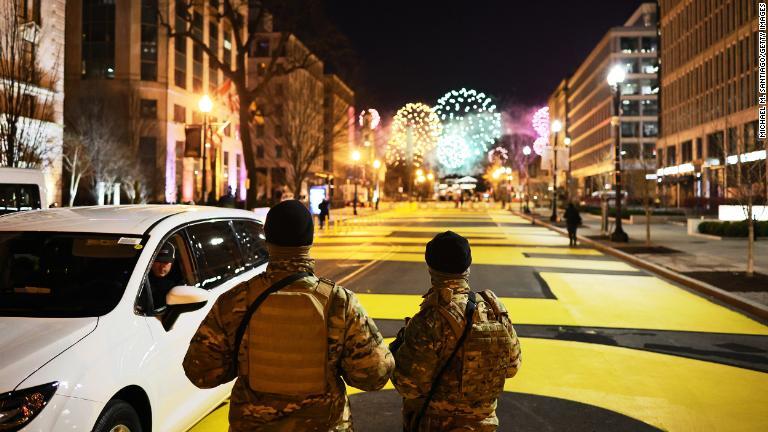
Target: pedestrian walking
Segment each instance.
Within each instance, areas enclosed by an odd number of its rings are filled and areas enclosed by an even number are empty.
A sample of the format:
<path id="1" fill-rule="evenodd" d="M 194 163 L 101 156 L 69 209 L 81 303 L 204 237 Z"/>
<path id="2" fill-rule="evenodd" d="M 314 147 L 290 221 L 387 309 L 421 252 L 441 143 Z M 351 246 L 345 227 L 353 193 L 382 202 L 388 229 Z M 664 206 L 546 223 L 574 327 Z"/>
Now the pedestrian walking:
<path id="1" fill-rule="evenodd" d="M 265 272 L 221 295 L 193 337 L 183 363 L 186 374 L 196 387 L 211 388 L 236 379 L 231 395 L 229 413 L 230 432 L 261 431 L 351 431 L 353 427 L 345 383 L 366 391 L 376 391 L 385 385 L 394 367 L 393 358 L 373 320 L 368 316 L 353 293 L 329 280 L 314 276 L 315 262 L 310 256 L 314 228 L 311 214 L 300 201 L 288 200 L 273 207 L 267 215 L 265 225 L 269 263 Z"/>
<path id="2" fill-rule="evenodd" d="M 497 398 L 503 390 L 505 379 L 513 377 L 517 373 L 521 362 L 519 342 L 505 307 L 492 291 L 472 292 L 468 282 L 471 252 L 468 240 L 450 231 L 436 235 L 427 245 L 425 255 L 433 285 L 425 296 L 419 312 L 407 323 L 391 346 L 396 364 L 392 382 L 403 398 L 403 430 L 407 432 L 442 431 L 496 431 L 499 425 L 496 414 Z"/>
<path id="3" fill-rule="evenodd" d="M 329 202 L 325 197 L 318 206 L 319 212 L 318 216 L 320 225 L 320 229 L 323 229 L 325 226 L 326 219 L 329 219 Z"/>
<path id="4" fill-rule="evenodd" d="M 581 225 L 582 219 L 580 215 L 578 210 L 573 203 L 569 203 L 564 216 L 566 220 L 568 234 L 569 236 L 569 247 L 573 247 L 577 246 L 577 228 Z"/>

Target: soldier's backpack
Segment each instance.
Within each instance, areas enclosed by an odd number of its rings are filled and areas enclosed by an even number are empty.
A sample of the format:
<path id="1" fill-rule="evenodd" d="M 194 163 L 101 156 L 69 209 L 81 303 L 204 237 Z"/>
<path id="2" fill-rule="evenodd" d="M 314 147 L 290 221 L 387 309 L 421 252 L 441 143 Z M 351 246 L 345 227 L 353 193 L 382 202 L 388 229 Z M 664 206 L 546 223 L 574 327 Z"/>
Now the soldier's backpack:
<path id="1" fill-rule="evenodd" d="M 508 319 L 508 313 L 492 291 L 486 290 L 478 293 L 487 306 L 479 309 L 475 293 L 470 291 L 466 308 L 463 312 L 458 304 L 452 301 L 447 304 L 439 304 L 439 294 L 435 293 L 436 308 L 452 327 L 457 339 L 455 347 L 436 375 L 421 411 L 414 417 L 416 430 L 434 395 L 440 385 L 442 376 L 461 351 L 461 372 L 458 393 L 454 397 L 465 400 L 487 400 L 496 398 L 502 392 L 508 370 L 512 367 L 513 341 L 504 321 Z"/>
<path id="2" fill-rule="evenodd" d="M 329 300 L 335 287 L 334 282 L 319 278 L 314 288 L 305 285 L 290 286 L 301 279 L 314 276 L 308 273 L 296 273 L 274 284 L 262 292 L 249 294 L 256 297 L 248 308 L 236 335 L 234 359 L 239 351 L 241 341 L 247 329 L 248 337 L 246 350 L 248 386 L 256 392 L 298 396 L 327 393 L 327 319 Z"/>

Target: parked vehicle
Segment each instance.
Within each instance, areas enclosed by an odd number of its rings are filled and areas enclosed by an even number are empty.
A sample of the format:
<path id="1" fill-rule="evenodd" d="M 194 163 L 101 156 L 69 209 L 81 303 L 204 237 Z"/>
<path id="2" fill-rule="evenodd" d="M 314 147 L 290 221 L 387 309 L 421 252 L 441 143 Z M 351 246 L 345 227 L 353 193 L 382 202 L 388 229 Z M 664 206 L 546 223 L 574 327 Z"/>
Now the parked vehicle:
<path id="1" fill-rule="evenodd" d="M 43 174 L 41 170 L 34 169 L 12 168 L 0 168 L 0 215 L 38 209 L 47 208 L 45 183 Z"/>
<path id="2" fill-rule="evenodd" d="M 231 384 L 205 390 L 197 389 L 184 374 L 182 364 L 189 342 L 218 296 L 266 269 L 267 255 L 262 222 L 250 211 L 210 207 L 148 205 L 128 206 L 61 208 L 0 217 L 0 430 L 27 431 L 185 431 L 218 406 L 230 394 Z M 156 305 L 148 281 L 152 262 L 167 242 L 173 244 L 176 256 L 170 274 L 180 282 Z"/>

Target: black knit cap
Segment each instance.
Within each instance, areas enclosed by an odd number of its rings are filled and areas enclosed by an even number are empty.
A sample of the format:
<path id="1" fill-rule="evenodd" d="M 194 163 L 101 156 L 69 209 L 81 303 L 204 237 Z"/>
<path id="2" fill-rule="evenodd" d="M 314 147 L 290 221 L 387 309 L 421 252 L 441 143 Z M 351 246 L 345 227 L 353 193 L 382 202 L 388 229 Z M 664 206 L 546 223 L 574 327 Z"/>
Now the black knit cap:
<path id="1" fill-rule="evenodd" d="M 426 261 L 429 267 L 445 273 L 460 274 L 468 269 L 472 261 L 470 245 L 465 238 L 451 231 L 446 231 L 435 236 L 431 241 L 427 243 L 425 254 Z"/>
<path id="2" fill-rule="evenodd" d="M 265 224 L 265 233 L 267 242 L 280 246 L 307 246 L 313 244 L 313 238 L 314 228 L 313 219 L 307 208 L 299 200 L 286 200 L 272 207 L 267 214 Z"/>

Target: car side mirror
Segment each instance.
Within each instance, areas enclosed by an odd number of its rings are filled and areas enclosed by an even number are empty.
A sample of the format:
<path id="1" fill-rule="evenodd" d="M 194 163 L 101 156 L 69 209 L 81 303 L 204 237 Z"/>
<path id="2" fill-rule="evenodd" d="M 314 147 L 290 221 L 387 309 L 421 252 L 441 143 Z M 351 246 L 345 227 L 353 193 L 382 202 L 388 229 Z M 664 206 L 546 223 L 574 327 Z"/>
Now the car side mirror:
<path id="1" fill-rule="evenodd" d="M 181 314 L 198 310 L 205 306 L 209 299 L 209 292 L 203 289 L 191 286 L 177 286 L 171 289 L 166 296 L 166 300 L 167 308 L 161 319 L 162 325 L 166 331 L 170 331 Z"/>
<path id="2" fill-rule="evenodd" d="M 192 286 L 181 285 L 173 288 L 166 294 L 166 304 L 170 306 L 191 305 L 201 303 L 205 304 L 209 298 L 209 292 L 204 289 Z"/>

